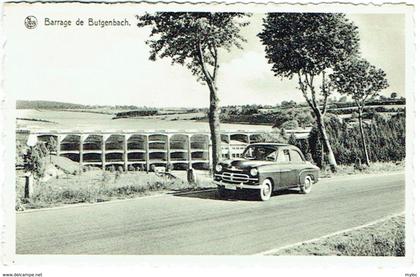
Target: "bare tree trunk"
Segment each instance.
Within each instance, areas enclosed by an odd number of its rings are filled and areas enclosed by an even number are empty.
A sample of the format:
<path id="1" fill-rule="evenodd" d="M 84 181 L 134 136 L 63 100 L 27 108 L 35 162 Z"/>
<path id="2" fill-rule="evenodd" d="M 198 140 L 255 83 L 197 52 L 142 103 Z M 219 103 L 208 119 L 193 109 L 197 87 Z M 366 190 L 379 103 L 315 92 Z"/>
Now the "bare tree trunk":
<path id="1" fill-rule="evenodd" d="M 216 78 L 218 69 L 217 54 L 217 49 L 215 48 L 209 50 L 214 59 L 214 65 L 213 74 L 211 75 L 208 70 L 205 63 L 204 58 L 202 45 L 200 41 L 199 41 L 197 46 L 199 63 L 200 63 L 204 76 L 210 92 L 210 104 L 208 118 L 209 116 L 209 123 L 211 135 L 212 151 L 212 171 L 214 172 L 217 164 L 220 160 L 221 152 L 220 122 L 219 116 L 220 114 L 219 99 L 217 93 Z"/>
<path id="2" fill-rule="evenodd" d="M 221 148 L 220 125 L 220 114 L 219 99 L 217 95 L 217 89 L 213 86 L 209 86 L 210 92 L 210 100 L 209 115 L 208 113 L 209 119 L 209 123 L 211 136 L 212 150 L 212 168 L 213 173 L 217 164 L 220 160 L 221 152 Z"/>
<path id="3" fill-rule="evenodd" d="M 318 111 L 316 111 L 315 114 L 316 118 L 317 126 L 321 135 L 321 140 L 324 146 L 324 149 L 326 152 L 329 164 L 332 172 L 336 172 L 337 170 L 337 165 L 334 154 L 331 147 L 326 130 L 325 124 L 324 122 L 323 115 Z"/>
<path id="4" fill-rule="evenodd" d="M 364 134 L 363 125 L 362 114 L 362 110 L 359 110 L 358 116 L 359 126 L 360 133 L 362 142 L 363 152 L 365 160 L 367 166 L 370 166 L 370 161 L 366 143 Z"/>
<path id="5" fill-rule="evenodd" d="M 315 115 L 317 126 L 320 133 L 322 142 L 327 155 L 328 162 L 333 173 L 337 171 L 337 165 L 334 154 L 331 147 L 326 130 L 324 120 L 324 116 L 327 110 L 327 106 L 328 94 L 325 90 L 325 72 L 322 73 L 323 80 L 322 81 L 322 88 L 324 96 L 324 101 L 322 111 L 320 109 L 317 102 L 316 97 L 316 93 L 313 82 L 314 76 L 299 72 L 298 75 L 300 88 L 303 94 L 303 95 L 309 106 L 313 111 Z M 311 99 L 309 99 L 308 94 L 308 87 L 311 94 Z"/>

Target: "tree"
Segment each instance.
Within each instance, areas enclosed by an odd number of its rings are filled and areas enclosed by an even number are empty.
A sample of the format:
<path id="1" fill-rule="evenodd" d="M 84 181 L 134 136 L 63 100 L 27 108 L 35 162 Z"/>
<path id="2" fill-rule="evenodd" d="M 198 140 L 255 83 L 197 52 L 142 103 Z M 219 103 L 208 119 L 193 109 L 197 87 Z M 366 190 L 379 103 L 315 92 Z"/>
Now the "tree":
<path id="1" fill-rule="evenodd" d="M 363 121 L 362 117 L 366 101 L 377 95 L 379 91 L 388 87 L 388 84 L 385 72 L 381 69 L 377 68 L 364 59 L 353 58 L 336 66 L 334 73 L 330 75 L 332 87 L 341 94 L 345 94 L 351 96 L 357 106 L 357 115 L 359 124 L 359 128 L 362 144 L 365 161 L 368 166 L 370 165 L 370 161 L 365 137 L 363 127 Z"/>
<path id="2" fill-rule="evenodd" d="M 396 99 L 397 97 L 397 93 L 396 92 L 392 92 L 390 96 L 391 99 Z"/>
<path id="3" fill-rule="evenodd" d="M 297 120 L 291 120 L 284 122 L 281 127 L 282 128 L 286 130 L 294 130 L 298 128 L 299 126 L 299 124 Z"/>
<path id="4" fill-rule="evenodd" d="M 289 136 L 288 143 L 288 144 L 296 146 L 298 146 L 298 142 L 296 137 L 294 133 L 293 133 Z"/>
<path id="5" fill-rule="evenodd" d="M 24 165 L 25 171 L 32 173 L 35 177 L 37 179 L 41 178 L 44 174 L 45 168 L 45 158 L 48 152 L 48 151 L 43 143 L 38 143 L 34 146 L 32 146 L 28 148 L 25 155 L 24 156 Z"/>
<path id="6" fill-rule="evenodd" d="M 56 152 L 57 150 L 58 138 L 50 137 L 47 143 L 46 142 L 46 147 L 48 151 L 48 153 L 50 157 L 50 162 L 52 161 L 51 156 L 52 153 L 58 153 Z"/>
<path id="7" fill-rule="evenodd" d="M 337 163 L 329 141 L 324 122 L 324 117 L 327 111 L 327 101 L 330 94 L 328 83 L 328 75 L 335 65 L 358 53 L 359 45 L 359 38 L 357 27 L 342 14 L 294 13 L 269 13 L 263 23 L 263 31 L 258 35 L 265 47 L 266 56 L 275 76 L 291 79 L 297 77 L 300 90 L 314 114 L 317 126 L 321 133 L 321 137 L 332 171 L 336 170 Z"/>
<path id="8" fill-rule="evenodd" d="M 347 97 L 345 96 L 341 96 L 338 101 L 339 103 L 343 103 L 347 102 Z"/>
<path id="9" fill-rule="evenodd" d="M 217 82 L 217 77 L 219 66 L 219 51 L 222 49 L 229 50 L 233 47 L 241 48 L 241 43 L 246 41 L 240 34 L 240 29 L 250 23 L 244 20 L 247 15 L 240 13 L 213 13 L 205 12 L 201 13 L 189 12 L 160 12 L 153 15 L 147 14 L 141 16 L 137 16 L 138 22 L 138 27 L 152 26 L 150 37 L 153 37 L 146 42 L 151 47 L 150 56 L 151 61 L 160 58 L 168 58 L 172 59 L 172 64 L 177 63 L 187 67 L 198 80 L 200 82 L 204 82 L 208 87 L 210 94 L 210 103 L 208 116 L 211 134 L 213 165 L 213 170 L 221 156 L 220 121 L 220 112 Z"/>

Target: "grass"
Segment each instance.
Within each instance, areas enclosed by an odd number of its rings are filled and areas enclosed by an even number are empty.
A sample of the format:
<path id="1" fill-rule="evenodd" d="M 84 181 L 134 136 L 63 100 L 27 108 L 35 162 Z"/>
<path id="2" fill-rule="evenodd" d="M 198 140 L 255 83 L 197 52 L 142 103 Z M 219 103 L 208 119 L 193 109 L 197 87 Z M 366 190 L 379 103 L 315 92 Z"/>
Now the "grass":
<path id="1" fill-rule="evenodd" d="M 405 161 L 401 161 L 397 162 L 374 162 L 368 167 L 363 165 L 361 169 L 356 169 L 354 165 L 339 165 L 336 173 L 332 173 L 329 168 L 320 171 L 320 177 L 329 178 L 335 176 L 351 175 L 360 174 L 373 174 L 393 172 L 399 171 L 403 171 L 405 168 Z"/>
<path id="2" fill-rule="evenodd" d="M 201 184 L 190 184 L 180 178 L 166 177 L 159 177 L 153 173 L 137 172 L 129 172 L 125 173 L 115 172 L 105 172 L 95 169 L 75 175 L 67 174 L 63 177 L 53 178 L 45 182 L 38 182 L 34 187 L 33 196 L 29 199 L 24 199 L 24 184 L 25 180 L 22 173 L 17 174 L 16 196 L 16 210 L 20 210 L 58 206 L 67 204 L 84 203 L 91 203 L 107 201 L 115 199 L 125 199 L 148 195 L 158 192 L 167 191 L 193 189 L 198 188 Z"/>
<path id="3" fill-rule="evenodd" d="M 385 221 L 359 229 L 322 239 L 318 241 L 307 243 L 303 243 L 299 245 L 283 249 L 274 254 L 275 256 L 284 255 L 326 256 L 405 256 L 405 219 L 403 215 L 399 215 L 391 218 Z"/>

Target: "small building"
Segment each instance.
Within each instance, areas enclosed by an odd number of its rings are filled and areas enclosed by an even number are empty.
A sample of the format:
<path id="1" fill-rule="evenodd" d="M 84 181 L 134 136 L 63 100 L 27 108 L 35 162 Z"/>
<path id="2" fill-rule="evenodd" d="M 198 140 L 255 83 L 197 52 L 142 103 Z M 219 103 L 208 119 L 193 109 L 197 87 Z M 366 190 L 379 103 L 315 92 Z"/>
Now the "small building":
<path id="1" fill-rule="evenodd" d="M 239 158 L 241 157 L 243 152 L 247 146 L 249 144 L 244 142 L 236 140 L 230 140 L 230 144 L 226 143 L 227 142 L 222 142 L 221 148 L 222 152 L 222 158 L 225 159 L 230 159 Z"/>

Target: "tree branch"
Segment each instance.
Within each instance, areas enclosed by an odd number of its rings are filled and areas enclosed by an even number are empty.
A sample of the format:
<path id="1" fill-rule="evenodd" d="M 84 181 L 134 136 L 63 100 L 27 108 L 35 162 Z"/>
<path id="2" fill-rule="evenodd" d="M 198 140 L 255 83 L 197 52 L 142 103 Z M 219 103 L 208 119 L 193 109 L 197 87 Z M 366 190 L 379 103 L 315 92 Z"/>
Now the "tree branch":
<path id="1" fill-rule="evenodd" d="M 322 92 L 324 97 L 323 100 L 322 114 L 325 115 L 327 110 L 327 102 L 329 94 L 329 90 L 328 92 L 326 91 L 325 82 L 325 71 L 322 71 Z"/>
<path id="2" fill-rule="evenodd" d="M 206 82 L 209 84 L 207 85 L 212 85 L 213 80 L 208 71 L 205 64 L 204 58 L 203 51 L 201 43 L 201 41 L 199 41 L 197 46 L 198 50 L 198 52 L 199 62 L 206 80 Z"/>
<path id="3" fill-rule="evenodd" d="M 309 74 L 305 73 L 305 81 L 308 86 L 309 86 L 311 92 L 312 104 L 313 108 L 314 106 L 314 110 L 318 110 L 319 111 L 316 98 L 316 94 L 315 90 L 313 86 L 313 80 L 314 78 L 311 74 L 308 80 L 308 75 Z"/>
<path id="4" fill-rule="evenodd" d="M 213 81 L 216 82 L 218 69 L 218 53 L 217 49 L 213 43 L 212 45 L 214 53 L 212 51 L 212 55 L 214 59 L 213 78 Z"/>
<path id="5" fill-rule="evenodd" d="M 306 101 L 311 108 L 312 109 L 315 111 L 315 107 L 312 104 L 309 98 L 308 99 L 307 90 L 307 85 L 304 84 L 302 80 L 302 77 L 300 72 L 298 72 L 298 77 L 300 88 Z"/>

